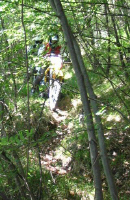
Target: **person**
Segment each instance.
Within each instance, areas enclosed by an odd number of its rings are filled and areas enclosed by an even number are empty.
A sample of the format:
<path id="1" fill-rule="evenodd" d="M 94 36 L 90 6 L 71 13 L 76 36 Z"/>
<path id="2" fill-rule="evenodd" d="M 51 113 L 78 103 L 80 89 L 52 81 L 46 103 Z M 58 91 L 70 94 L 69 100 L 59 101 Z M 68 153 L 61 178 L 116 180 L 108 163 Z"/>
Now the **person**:
<path id="1" fill-rule="evenodd" d="M 58 45 L 59 38 L 58 35 L 54 35 L 56 36 L 51 37 L 49 41 L 49 43 L 47 43 L 45 47 L 46 57 L 51 64 L 50 67 L 49 66 L 45 72 L 45 83 L 48 79 L 47 78 L 51 67 L 52 70 L 53 68 L 53 78 L 55 79 L 57 76 L 61 82 L 63 78 L 63 74 L 61 70 L 63 66 L 63 64 L 60 52 L 61 51 L 61 47 L 62 46 Z"/>
<path id="2" fill-rule="evenodd" d="M 41 46 L 38 51 L 38 56 L 41 56 L 41 54 L 46 61 L 47 66 L 43 68 L 40 68 L 40 72 L 39 75 L 37 75 L 34 81 L 33 85 L 34 93 L 36 89 L 38 91 L 39 86 L 44 76 L 44 82 L 50 81 L 49 80 L 50 67 L 52 70 L 53 68 L 53 78 L 54 78 L 58 77 L 61 82 L 62 82 L 63 78 L 63 74 L 61 70 L 63 66 L 63 64 L 61 54 L 61 46 L 58 44 L 59 40 L 59 36 L 57 35 L 55 35 L 49 38 L 49 42 L 46 44 Z M 49 64 L 49 68 L 48 66 Z"/>

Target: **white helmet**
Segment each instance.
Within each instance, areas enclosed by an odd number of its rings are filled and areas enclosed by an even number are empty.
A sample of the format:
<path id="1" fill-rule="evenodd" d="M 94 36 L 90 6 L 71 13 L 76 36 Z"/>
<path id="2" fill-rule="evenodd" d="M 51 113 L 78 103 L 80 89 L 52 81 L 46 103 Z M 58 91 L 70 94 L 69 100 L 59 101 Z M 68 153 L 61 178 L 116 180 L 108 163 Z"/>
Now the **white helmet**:
<path id="1" fill-rule="evenodd" d="M 57 35 L 50 37 L 50 41 L 49 42 L 51 43 L 60 41 L 59 40 L 59 36 Z"/>
<path id="2" fill-rule="evenodd" d="M 37 45 L 39 42 L 40 44 L 43 42 L 43 38 L 41 36 L 37 36 L 33 39 Z"/>

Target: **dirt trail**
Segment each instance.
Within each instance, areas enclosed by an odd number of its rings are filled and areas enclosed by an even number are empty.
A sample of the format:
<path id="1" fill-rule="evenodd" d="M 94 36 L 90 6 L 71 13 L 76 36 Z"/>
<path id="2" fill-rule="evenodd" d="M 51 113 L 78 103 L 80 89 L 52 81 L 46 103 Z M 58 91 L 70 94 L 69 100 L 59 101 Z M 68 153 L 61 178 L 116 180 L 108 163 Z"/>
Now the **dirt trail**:
<path id="1" fill-rule="evenodd" d="M 61 144 L 61 142 L 64 138 L 66 135 L 70 133 L 70 131 L 67 126 L 63 123 L 66 118 L 67 120 L 68 114 L 68 112 L 57 109 L 55 112 L 52 112 L 52 116 L 57 124 L 57 128 L 56 132 L 57 136 L 53 138 L 53 139 L 49 145 L 48 151 L 46 152 L 45 156 L 42 157 L 42 164 L 45 168 L 45 169 L 49 170 L 51 174 L 56 174 L 63 175 L 67 174 L 70 170 L 70 169 L 69 165 L 71 161 L 71 157 L 64 155 L 64 151 L 65 151 Z"/>

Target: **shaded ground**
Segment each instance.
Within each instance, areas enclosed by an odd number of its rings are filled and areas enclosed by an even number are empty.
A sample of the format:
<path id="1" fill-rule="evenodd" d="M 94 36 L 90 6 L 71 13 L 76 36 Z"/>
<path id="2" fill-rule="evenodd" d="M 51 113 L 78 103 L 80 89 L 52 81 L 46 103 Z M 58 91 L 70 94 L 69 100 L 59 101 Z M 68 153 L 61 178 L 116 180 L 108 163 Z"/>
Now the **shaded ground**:
<path id="1" fill-rule="evenodd" d="M 68 174 L 69 174 L 69 176 L 73 174 L 74 170 L 74 165 L 78 163 L 81 162 L 79 167 L 78 165 L 78 171 L 80 167 L 84 165 L 84 160 L 83 160 L 79 158 L 79 162 L 78 162 L 74 159 L 73 158 L 73 154 L 65 155 L 65 152 L 70 150 L 65 149 L 63 144 L 62 146 L 62 144 L 66 137 L 69 136 L 72 131 L 72 130 L 66 123 L 66 119 L 71 116 L 68 116 L 68 112 L 66 111 L 57 110 L 57 112 L 52 112 L 52 115 L 55 120 L 57 124 L 57 126 L 56 133 L 57 133 L 56 137 L 54 137 L 49 145 L 45 154 L 42 158 L 42 165 L 43 165 L 45 169 L 49 171 L 52 177 L 53 182 L 55 183 L 56 181 L 57 176 L 64 176 Z M 130 156 L 129 152 L 130 148 L 129 146 L 130 142 L 129 130 L 123 133 L 122 131 L 117 133 L 115 130 L 110 130 L 112 131 L 107 131 L 105 135 L 108 152 L 108 155 L 111 161 L 111 167 L 114 175 L 121 199 L 125 200 L 127 198 L 128 200 L 130 193 Z M 88 193 L 82 194 L 85 192 L 83 188 L 83 191 L 79 191 L 79 199 L 86 200 L 94 199 L 93 194 Z M 88 182 L 92 180 L 92 176 L 88 169 L 84 170 L 85 166 L 81 170 L 82 176 L 86 177 L 87 175 Z M 105 190 L 109 189 L 104 181 L 105 180 L 103 177 L 104 186 L 104 190 Z M 70 193 L 74 194 L 71 196 L 74 196 L 75 192 L 70 190 Z M 106 200 L 110 198 L 106 197 Z"/>

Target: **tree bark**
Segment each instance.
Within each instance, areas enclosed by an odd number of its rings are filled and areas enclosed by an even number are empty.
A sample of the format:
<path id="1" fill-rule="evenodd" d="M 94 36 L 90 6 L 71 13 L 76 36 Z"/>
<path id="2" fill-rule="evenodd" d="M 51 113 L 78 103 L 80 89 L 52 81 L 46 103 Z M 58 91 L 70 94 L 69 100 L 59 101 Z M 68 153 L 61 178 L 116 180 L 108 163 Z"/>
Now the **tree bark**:
<path id="1" fill-rule="evenodd" d="M 81 55 L 81 52 L 77 43 L 75 39 L 74 41 L 74 44 L 78 59 L 80 66 L 84 79 L 85 84 L 88 91 L 89 96 L 91 104 L 95 118 L 96 123 L 97 127 L 98 137 L 100 149 L 100 152 L 103 165 L 105 174 L 107 179 L 108 184 L 112 199 L 114 200 L 118 200 L 118 196 L 116 188 L 114 181 L 114 180 L 110 167 L 107 155 L 106 147 L 105 143 L 104 132 L 102 123 L 101 118 L 98 114 L 97 116 L 98 111 L 99 111 L 96 99 L 98 99 L 97 98 L 94 92 L 87 72 Z"/>
<path id="2" fill-rule="evenodd" d="M 50 3 L 53 8 L 60 18 L 65 36 L 67 41 L 70 53 L 75 71 L 77 78 L 78 83 L 84 108 L 85 114 L 87 118 L 86 118 L 88 137 L 89 139 L 90 151 L 92 166 L 94 178 L 95 188 L 95 199 L 98 200 L 102 200 L 103 198 L 102 190 L 101 175 L 99 163 L 98 158 L 98 154 L 97 145 L 94 128 L 93 119 L 90 107 L 90 102 L 89 104 L 88 96 L 86 90 L 85 85 L 82 74 L 76 54 L 76 52 L 74 48 L 74 44 L 73 39 L 74 39 L 69 26 L 68 24 L 61 5 L 60 1 L 57 1 L 49 0 Z"/>
<path id="3" fill-rule="evenodd" d="M 112 200 L 118 200 L 118 195 L 116 189 L 116 188 L 113 177 L 111 171 L 107 156 L 107 153 L 105 143 L 104 133 L 102 124 L 100 116 L 97 115 L 98 110 L 98 106 L 96 101 L 96 95 L 95 95 L 91 84 L 83 61 L 79 47 L 68 24 L 64 11 L 61 4 L 60 0 L 49 0 L 50 3 L 52 7 L 60 19 L 63 29 L 64 34 L 66 38 L 68 47 L 72 61 L 76 75 L 81 95 L 81 97 L 83 104 L 86 116 L 88 117 L 89 112 L 88 112 L 87 108 L 88 104 L 86 94 L 85 92 L 87 89 L 91 103 L 92 108 L 95 116 L 96 124 L 98 128 L 98 137 L 100 149 L 100 152 L 103 165 L 110 191 Z M 95 194 L 95 199 L 103 199 L 103 197 L 99 197 L 99 190 L 97 197 Z M 87 123 L 88 131 L 90 126 L 89 124 L 88 124 Z M 88 132 L 88 133 L 90 137 L 92 136 L 90 132 Z M 97 173 L 94 170 L 93 173 Z"/>
<path id="4" fill-rule="evenodd" d="M 16 188 L 17 186 L 22 197 L 24 197 L 26 200 L 26 197 L 27 199 L 26 194 L 21 183 L 20 178 L 22 179 L 22 177 L 18 172 L 15 166 L 12 162 L 7 156 L 5 152 L 3 151 L 1 154 L 1 158 L 6 161 L 9 165 L 8 165 L 11 172 L 15 174 L 15 177 L 14 177 L 16 184 Z"/>
<path id="5" fill-rule="evenodd" d="M 14 172 L 15 174 L 15 180 L 21 194 L 21 196 L 23 196 L 26 200 L 27 196 L 26 198 L 26 192 L 21 183 L 21 180 L 23 180 L 28 190 L 30 197 L 31 200 L 35 200 L 35 198 L 27 181 L 25 178 L 25 176 L 23 168 L 19 158 L 16 152 L 14 150 L 13 154 L 16 160 L 17 160 L 18 166 L 20 173 L 18 171 L 16 167 L 12 162 L 7 156 L 5 152 L 3 151 L 1 154 L 2 158 L 7 162 L 9 163 L 9 166 L 10 170 Z"/>
<path id="6" fill-rule="evenodd" d="M 29 185 L 28 181 L 26 179 L 25 173 L 21 162 L 19 157 L 17 153 L 15 152 L 17 151 L 13 151 L 13 155 L 16 161 L 17 161 L 17 165 L 21 174 L 21 175 L 28 190 L 31 200 L 35 200 L 35 198 L 32 191 L 30 186 Z"/>
<path id="7" fill-rule="evenodd" d="M 129 73 L 124 61 L 123 56 L 123 52 L 121 50 L 122 46 L 120 42 L 117 29 L 115 17 L 111 15 L 111 18 L 114 30 L 116 42 L 116 44 L 119 49 L 118 52 L 119 50 L 119 56 L 121 64 L 122 69 L 124 70 L 126 79 L 129 80 Z M 109 8 L 110 7 L 107 7 L 108 13 L 111 14 L 111 12 Z"/>

